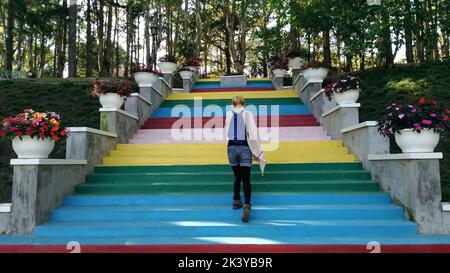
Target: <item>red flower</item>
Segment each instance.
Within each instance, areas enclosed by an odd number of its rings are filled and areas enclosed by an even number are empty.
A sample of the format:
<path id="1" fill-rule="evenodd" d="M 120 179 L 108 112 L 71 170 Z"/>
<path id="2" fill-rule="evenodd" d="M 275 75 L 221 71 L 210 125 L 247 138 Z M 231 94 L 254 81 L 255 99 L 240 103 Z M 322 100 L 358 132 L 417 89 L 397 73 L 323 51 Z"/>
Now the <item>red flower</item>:
<path id="1" fill-rule="evenodd" d="M 23 135 L 20 131 L 16 131 L 15 134 L 17 136 L 22 136 Z"/>
<path id="2" fill-rule="evenodd" d="M 448 121 L 449 119 L 450 118 L 446 115 L 443 117 L 443 121 Z"/>
<path id="3" fill-rule="evenodd" d="M 22 125 L 26 125 L 27 123 L 27 121 L 23 119 L 22 122 L 21 120 Z"/>
<path id="4" fill-rule="evenodd" d="M 0 133 L 0 137 L 5 137 L 6 133 L 5 131 L 1 131 Z"/>
<path id="5" fill-rule="evenodd" d="M 421 104 L 425 104 L 426 102 L 425 98 L 420 98 L 419 103 Z"/>

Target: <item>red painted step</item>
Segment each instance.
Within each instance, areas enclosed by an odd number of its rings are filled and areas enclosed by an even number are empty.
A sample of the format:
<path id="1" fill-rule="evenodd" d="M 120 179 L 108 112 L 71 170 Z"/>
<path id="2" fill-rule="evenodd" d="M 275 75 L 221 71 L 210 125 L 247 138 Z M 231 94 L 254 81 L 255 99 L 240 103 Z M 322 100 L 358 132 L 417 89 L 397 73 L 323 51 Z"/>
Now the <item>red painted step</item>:
<path id="1" fill-rule="evenodd" d="M 230 92 L 249 91 L 273 91 L 276 89 L 272 87 L 240 87 L 238 88 L 193 88 L 192 92 Z"/>
<path id="2" fill-rule="evenodd" d="M 279 124 L 274 124 L 273 126 L 286 127 L 291 127 L 314 126 L 321 126 L 315 119 L 312 115 L 295 115 L 291 116 L 278 116 Z M 179 123 L 184 122 L 189 123 L 193 126 L 195 125 L 194 118 L 149 118 L 146 122 L 142 127 L 142 129 L 168 129 L 172 128 L 173 124 L 178 121 Z M 258 127 L 266 127 L 264 126 L 272 127 L 272 117 L 262 116 L 258 118 Z M 202 117 L 202 127 L 209 122 L 214 118 L 211 117 Z M 224 118 L 222 118 L 222 123 L 224 123 Z"/>
<path id="3" fill-rule="evenodd" d="M 371 253 L 371 249 L 368 250 L 366 245 L 86 245 L 81 247 L 80 252 L 83 253 Z M 450 253 L 450 245 L 446 244 L 420 244 L 416 245 L 381 245 L 380 253 Z M 68 250 L 64 245 L 0 245 L 0 253 L 70 253 L 72 249 Z"/>

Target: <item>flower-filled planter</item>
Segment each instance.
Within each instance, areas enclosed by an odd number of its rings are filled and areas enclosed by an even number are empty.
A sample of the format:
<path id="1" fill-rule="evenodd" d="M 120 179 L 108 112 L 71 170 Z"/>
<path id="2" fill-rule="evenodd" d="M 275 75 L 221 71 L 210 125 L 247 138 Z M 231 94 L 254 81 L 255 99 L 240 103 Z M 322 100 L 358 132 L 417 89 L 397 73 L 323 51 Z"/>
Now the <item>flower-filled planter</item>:
<path id="1" fill-rule="evenodd" d="M 355 77 L 347 76 L 342 78 L 336 82 L 325 87 L 324 89 L 324 93 L 330 101 L 334 99 L 338 105 L 349 104 L 356 103 L 359 98 L 361 89 L 360 88 L 360 83 L 359 78 Z"/>
<path id="2" fill-rule="evenodd" d="M 301 69 L 302 65 L 304 64 L 304 60 L 307 58 L 308 54 L 304 49 L 299 50 L 295 50 L 295 49 L 288 52 L 287 57 L 289 58 L 289 62 L 288 63 L 290 68 L 294 70 L 295 69 Z"/>
<path id="3" fill-rule="evenodd" d="M 310 62 L 312 63 L 302 65 L 302 73 L 305 79 L 309 82 L 323 82 L 323 81 L 328 75 L 329 69 L 324 67 L 325 66 L 321 63 L 317 62 Z"/>
<path id="4" fill-rule="evenodd" d="M 19 114 L 14 117 L 4 119 L 2 122 L 2 127 L 0 131 L 0 137 L 4 137 L 12 140 L 12 146 L 19 159 L 46 159 L 54 149 L 55 143 L 68 136 L 68 131 L 63 124 L 60 115 L 53 112 L 39 113 L 27 108 L 23 113 Z"/>
<path id="5" fill-rule="evenodd" d="M 201 65 L 202 61 L 202 59 L 195 57 L 190 58 L 186 59 L 183 65 L 186 69 L 188 69 L 193 72 L 199 71 L 198 70 Z"/>
<path id="6" fill-rule="evenodd" d="M 177 68 L 176 59 L 175 57 L 170 55 L 167 55 L 159 59 L 160 63 L 159 62 L 158 66 L 162 74 L 172 74 L 176 72 Z"/>
<path id="7" fill-rule="evenodd" d="M 98 81 L 98 80 L 94 82 L 94 88 L 92 92 L 93 95 L 99 97 L 100 102 L 103 108 L 115 108 L 120 109 L 124 103 L 125 98 L 129 96 L 131 92 L 131 88 L 129 82 L 125 81 L 126 80 L 120 81 L 116 80 L 104 81 Z"/>
<path id="8" fill-rule="evenodd" d="M 286 69 L 274 69 L 273 72 L 274 76 L 278 78 L 283 77 L 286 75 L 287 71 Z"/>
<path id="9" fill-rule="evenodd" d="M 384 136 L 394 135 L 396 143 L 401 149 L 403 153 L 421 153 L 433 152 L 439 142 L 441 132 L 449 129 L 449 116 L 450 112 L 447 108 L 445 110 L 434 101 L 428 102 L 422 97 L 417 105 L 409 105 L 393 104 L 387 107 L 385 120 L 379 121 L 379 132 Z"/>
<path id="10" fill-rule="evenodd" d="M 270 67 L 272 70 L 273 75 L 278 78 L 283 77 L 285 76 L 288 68 L 288 62 L 286 58 L 284 56 L 280 55 L 276 55 L 270 58 Z"/>
<path id="11" fill-rule="evenodd" d="M 182 79 L 185 80 L 189 80 L 193 78 L 194 76 L 194 72 L 188 67 L 182 67 L 181 69 L 180 67 L 179 73 Z"/>
<path id="12" fill-rule="evenodd" d="M 137 65 L 133 70 L 133 76 L 135 80 L 140 87 L 152 87 L 153 84 L 158 80 L 160 76 L 162 76 L 161 72 L 153 70 L 152 66 L 151 65 L 147 66 L 141 65 Z"/>

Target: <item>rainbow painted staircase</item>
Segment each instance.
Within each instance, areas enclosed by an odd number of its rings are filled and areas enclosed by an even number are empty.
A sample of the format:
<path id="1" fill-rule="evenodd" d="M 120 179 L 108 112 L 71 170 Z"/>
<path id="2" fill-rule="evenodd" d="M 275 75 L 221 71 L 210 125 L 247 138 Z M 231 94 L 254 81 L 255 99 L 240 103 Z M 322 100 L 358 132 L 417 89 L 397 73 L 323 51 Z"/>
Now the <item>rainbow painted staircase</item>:
<path id="1" fill-rule="evenodd" d="M 33 236 L 16 238 L 11 237 L 0 239 L 0 244 L 30 244 L 31 248 L 50 251 L 66 250 L 58 247 L 72 240 L 81 243 L 84 251 L 181 252 L 334 252 L 345 251 L 368 252 L 366 245 L 374 240 L 382 245 L 382 251 L 417 251 L 438 250 L 441 244 L 450 244 L 450 238 L 420 236 L 414 223 L 404 219 L 402 209 L 394 205 L 388 194 L 380 192 L 378 184 L 340 141 L 332 141 L 292 90 L 275 91 L 268 80 L 250 81 L 249 86 L 239 89 L 222 89 L 217 81 L 200 81 L 191 94 L 172 94 L 126 145 L 119 145 L 86 179 L 86 183 L 76 187 L 76 194 L 66 198 L 64 206 L 54 211 L 49 222 L 36 228 Z M 280 143 L 278 149 L 267 152 L 268 166 L 266 175 L 262 177 L 256 165 L 253 174 L 253 207 L 251 223 L 245 224 L 240 221 L 241 211 L 231 210 L 232 174 L 227 164 L 226 145 L 223 140 L 188 138 L 207 132 L 201 128 L 214 118 L 223 121 L 223 114 L 214 113 L 195 122 L 193 116 L 184 116 L 184 121 L 195 124 L 195 128 L 184 131 L 188 137 L 178 140 L 174 139 L 171 128 L 179 118 L 170 116 L 177 107 L 189 108 L 194 113 L 204 111 L 206 106 L 215 105 L 224 111 L 232 97 L 238 94 L 243 95 L 251 105 L 279 106 L 278 125 Z M 203 98 L 203 108 L 195 107 L 194 98 Z M 272 114 L 256 112 L 260 116 L 272 121 Z M 223 134 L 223 128 L 218 127 L 218 135 Z M 268 128 L 260 127 L 262 135 Z"/>

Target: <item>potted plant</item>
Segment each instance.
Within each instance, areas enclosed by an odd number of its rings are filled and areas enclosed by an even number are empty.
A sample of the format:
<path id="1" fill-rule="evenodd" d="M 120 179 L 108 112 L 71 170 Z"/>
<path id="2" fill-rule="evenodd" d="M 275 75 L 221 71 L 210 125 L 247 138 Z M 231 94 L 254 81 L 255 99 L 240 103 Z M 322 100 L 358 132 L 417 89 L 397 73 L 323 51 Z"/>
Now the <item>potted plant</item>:
<path id="1" fill-rule="evenodd" d="M 101 80 L 103 81 L 96 80 L 94 83 L 94 88 L 92 92 L 93 96 L 98 96 L 101 104 L 103 108 L 115 108 L 120 109 L 122 106 L 126 97 L 128 97 L 132 91 L 131 86 L 128 81 L 122 80 L 123 81 L 115 80 Z"/>
<path id="2" fill-rule="evenodd" d="M 67 137 L 68 133 L 68 129 L 65 127 L 59 114 L 52 112 L 47 112 L 43 113 L 37 112 L 31 109 L 26 109 L 24 112 L 19 114 L 14 117 L 5 118 L 2 122 L 2 127 L 0 131 L 0 136 L 12 140 L 12 146 L 19 159 L 44 159 L 48 157 L 54 148 L 56 142 Z"/>
<path id="3" fill-rule="evenodd" d="M 317 62 L 315 61 L 302 65 L 302 72 L 305 79 L 309 82 L 323 82 L 323 81 L 327 76 L 329 71 L 321 62 Z"/>
<path id="4" fill-rule="evenodd" d="M 167 56 L 162 57 L 159 59 L 160 63 L 158 65 L 159 68 L 163 74 L 173 74 L 177 69 L 176 59 L 175 56 L 169 55 L 165 55 Z"/>
<path id="5" fill-rule="evenodd" d="M 179 73 L 183 80 L 189 80 L 193 78 L 194 77 L 194 73 L 191 69 L 191 68 L 184 66 L 179 69 Z"/>
<path id="6" fill-rule="evenodd" d="M 286 74 L 288 66 L 288 62 L 287 62 L 286 58 L 285 58 L 278 56 L 272 56 L 274 57 L 270 58 L 270 66 L 275 77 L 279 78 L 280 77 L 284 77 Z"/>
<path id="7" fill-rule="evenodd" d="M 423 98 L 420 98 L 419 104 L 411 105 L 393 104 L 387 107 L 384 120 L 379 121 L 378 126 L 379 132 L 384 136 L 394 135 L 396 143 L 401 149 L 403 153 L 433 152 L 439 141 L 440 137 L 440 133 L 449 129 L 449 116 L 450 112 L 447 108 L 445 110 L 434 101 L 428 102 Z"/>
<path id="8" fill-rule="evenodd" d="M 324 93 L 330 101 L 333 99 L 335 100 L 337 104 L 341 105 L 346 104 L 351 104 L 356 103 L 359 98 L 361 89 L 360 88 L 360 78 L 356 77 L 347 76 L 340 79 L 336 82 L 325 87 L 324 89 Z"/>
<path id="9" fill-rule="evenodd" d="M 183 66 L 188 68 L 189 69 L 194 72 L 198 70 L 198 69 L 201 65 L 202 61 L 203 60 L 197 57 L 194 57 L 186 59 Z"/>
<path id="10" fill-rule="evenodd" d="M 135 81 L 137 82 L 140 87 L 152 87 L 153 83 L 154 83 L 158 80 L 159 76 L 159 75 L 155 74 L 156 70 L 155 72 L 151 65 L 147 65 L 147 66 L 140 64 L 139 64 L 135 66 L 133 70 L 132 70 Z"/>
<path id="11" fill-rule="evenodd" d="M 289 67 L 294 70 L 295 69 L 301 69 L 301 67 L 304 63 L 304 60 L 307 59 L 308 53 L 306 50 L 302 49 L 293 49 L 287 53 L 287 57 L 289 58 Z"/>

